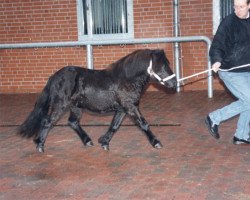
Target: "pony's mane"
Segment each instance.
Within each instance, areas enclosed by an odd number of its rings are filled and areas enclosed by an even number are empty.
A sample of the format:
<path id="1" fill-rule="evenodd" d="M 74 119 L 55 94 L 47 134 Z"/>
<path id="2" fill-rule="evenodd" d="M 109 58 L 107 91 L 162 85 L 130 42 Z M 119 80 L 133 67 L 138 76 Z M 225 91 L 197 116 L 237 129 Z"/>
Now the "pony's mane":
<path id="1" fill-rule="evenodd" d="M 151 51 L 153 50 L 145 49 L 140 49 L 142 50 L 137 50 L 129 54 L 124 57 L 113 63 L 109 66 L 109 70 L 111 70 L 114 74 L 116 76 L 120 78 L 131 78 L 142 71 L 145 71 L 145 66 L 146 68 L 149 64 L 149 63 L 151 56 Z"/>
<path id="2" fill-rule="evenodd" d="M 145 73 L 149 65 L 151 59 L 153 63 L 153 69 L 155 65 L 157 68 L 163 64 L 169 66 L 169 62 L 165 54 L 164 50 L 160 49 L 156 49 L 152 50 L 148 49 L 141 49 L 133 52 L 113 63 L 109 66 L 108 71 L 112 73 L 114 77 L 121 79 L 123 78 L 130 79 L 134 78 L 134 77 Z"/>

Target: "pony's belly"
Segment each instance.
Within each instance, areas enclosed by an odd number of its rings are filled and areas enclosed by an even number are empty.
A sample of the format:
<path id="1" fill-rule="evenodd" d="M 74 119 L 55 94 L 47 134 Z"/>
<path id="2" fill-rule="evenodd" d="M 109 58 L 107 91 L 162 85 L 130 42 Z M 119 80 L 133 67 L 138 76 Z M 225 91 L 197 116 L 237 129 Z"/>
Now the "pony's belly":
<path id="1" fill-rule="evenodd" d="M 87 109 L 92 111 L 104 113 L 105 112 L 110 112 L 115 110 L 119 107 L 118 103 L 117 103 L 113 101 L 112 102 L 108 101 L 102 101 L 102 99 L 93 99 L 92 101 L 85 104 L 85 108 L 87 108 Z"/>
<path id="2" fill-rule="evenodd" d="M 86 109 L 92 112 L 101 113 L 106 113 L 113 112 L 119 109 L 119 106 L 111 106 L 107 107 L 101 106 L 103 107 L 97 107 L 89 106 L 84 108 L 86 108 Z"/>
<path id="3" fill-rule="evenodd" d="M 93 112 L 97 112 L 102 113 L 111 112 L 117 110 L 120 106 L 118 102 L 116 100 L 113 93 L 111 92 L 105 91 L 107 92 L 96 92 L 98 91 L 83 95 L 85 96 L 81 98 L 81 107 L 82 107 L 89 110 Z"/>

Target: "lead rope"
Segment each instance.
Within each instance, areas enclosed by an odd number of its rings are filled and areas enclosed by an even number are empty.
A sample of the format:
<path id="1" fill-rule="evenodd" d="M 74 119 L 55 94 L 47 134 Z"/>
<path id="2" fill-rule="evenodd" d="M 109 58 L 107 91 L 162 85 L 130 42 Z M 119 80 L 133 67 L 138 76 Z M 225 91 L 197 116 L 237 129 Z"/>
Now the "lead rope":
<path id="1" fill-rule="evenodd" d="M 173 74 L 163 79 L 158 76 L 160 75 L 158 75 L 153 71 L 152 66 L 152 61 L 150 58 L 150 63 L 148 69 L 147 67 L 147 71 L 150 76 L 154 76 L 160 83 L 164 85 L 164 81 L 165 82 L 175 77 L 177 75 Z M 194 74 L 177 80 L 179 82 L 183 81 L 184 80 L 188 79 L 192 77 L 198 76 L 198 75 L 206 73 L 213 70 L 212 68 L 210 69 L 208 69 Z M 219 68 L 220 71 L 225 71 L 223 72 L 229 71 L 236 70 L 234 69 L 244 68 L 250 66 L 250 62 L 249 64 L 242 65 L 230 68 L 231 69 L 221 69 Z"/>
<path id="2" fill-rule="evenodd" d="M 209 69 L 208 69 L 201 72 L 196 73 L 192 75 L 179 79 L 178 78 L 178 82 L 180 82 L 184 80 L 188 79 L 192 77 L 197 76 L 201 74 L 206 73 L 213 70 L 211 69 L 213 68 Z M 225 71 L 223 72 L 231 71 L 237 69 L 244 68 L 250 66 L 250 62 L 249 64 L 242 65 L 230 68 L 231 69 L 220 69 L 219 67 L 219 71 Z"/>

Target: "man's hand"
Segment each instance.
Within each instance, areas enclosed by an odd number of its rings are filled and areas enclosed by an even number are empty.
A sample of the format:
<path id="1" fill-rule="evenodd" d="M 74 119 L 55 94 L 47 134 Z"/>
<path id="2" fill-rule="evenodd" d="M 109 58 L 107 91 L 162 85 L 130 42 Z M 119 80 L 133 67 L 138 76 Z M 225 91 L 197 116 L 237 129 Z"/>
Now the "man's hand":
<path id="1" fill-rule="evenodd" d="M 217 73 L 221 65 L 221 63 L 219 62 L 215 62 L 212 66 L 212 70 L 216 73 Z"/>

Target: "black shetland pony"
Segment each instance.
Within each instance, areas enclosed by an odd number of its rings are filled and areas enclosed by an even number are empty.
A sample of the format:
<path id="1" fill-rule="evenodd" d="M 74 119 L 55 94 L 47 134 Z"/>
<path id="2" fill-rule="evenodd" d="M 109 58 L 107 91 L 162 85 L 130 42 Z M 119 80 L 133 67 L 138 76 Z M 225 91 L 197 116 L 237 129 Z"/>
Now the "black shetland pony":
<path id="1" fill-rule="evenodd" d="M 69 110 L 70 114 L 68 121 L 69 126 L 78 134 L 84 145 L 89 146 L 93 146 L 92 140 L 82 128 L 79 123 L 84 109 L 98 113 L 115 112 L 114 116 L 108 131 L 102 136 L 98 140 L 104 150 L 109 150 L 109 144 L 114 134 L 120 126 L 126 114 L 132 117 L 137 124 L 144 132 L 152 146 L 156 148 L 161 148 L 162 146 L 159 140 L 158 141 L 151 131 L 148 124 L 139 111 L 139 101 L 144 90 L 150 79 L 158 81 L 169 88 L 176 88 L 177 81 L 172 71 L 169 66 L 169 62 L 163 50 L 152 50 L 146 49 L 144 50 L 138 50 L 122 58 L 116 62 L 110 65 L 108 69 L 102 70 L 90 70 L 79 67 L 71 66 L 64 67 L 51 76 L 36 103 L 32 111 L 22 125 L 18 128 L 18 134 L 28 138 L 33 137 L 39 152 L 44 152 L 44 146 L 48 133 L 64 113 Z"/>

